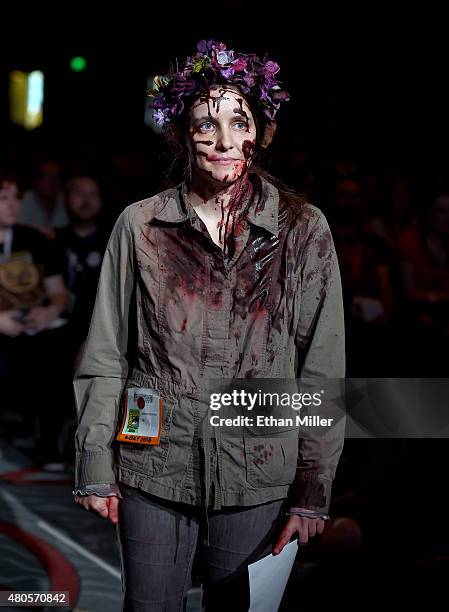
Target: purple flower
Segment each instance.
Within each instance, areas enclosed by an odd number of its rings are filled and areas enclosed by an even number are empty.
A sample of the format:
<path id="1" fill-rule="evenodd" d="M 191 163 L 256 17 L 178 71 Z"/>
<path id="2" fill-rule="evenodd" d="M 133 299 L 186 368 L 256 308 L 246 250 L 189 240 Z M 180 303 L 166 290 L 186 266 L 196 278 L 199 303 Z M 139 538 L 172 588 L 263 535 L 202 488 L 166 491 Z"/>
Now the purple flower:
<path id="1" fill-rule="evenodd" d="M 231 66 L 220 71 L 223 78 L 228 79 L 232 78 L 232 77 L 234 74 L 235 70 L 233 66 Z"/>
<path id="2" fill-rule="evenodd" d="M 264 69 L 263 67 L 264 72 L 267 77 L 272 77 L 278 72 L 280 68 L 278 64 L 277 63 L 270 60 L 268 60 L 264 65 Z"/>
<path id="3" fill-rule="evenodd" d="M 179 99 L 171 106 L 170 111 L 170 112 L 173 116 L 178 115 L 182 113 L 184 109 L 184 104 L 181 98 L 177 98 Z"/>
<path id="4" fill-rule="evenodd" d="M 167 114 L 168 114 L 166 110 L 155 110 L 157 111 L 153 111 L 153 118 L 157 125 L 161 126 L 162 125 L 163 125 L 169 120 Z"/>
<path id="5" fill-rule="evenodd" d="M 205 55 L 209 55 L 210 52 L 217 43 L 217 42 L 213 40 L 205 41 L 207 40 L 202 40 L 198 42 L 197 46 L 197 50 L 200 54 Z"/>
<path id="6" fill-rule="evenodd" d="M 248 72 L 245 72 L 243 76 L 243 81 L 248 88 L 250 88 L 254 86 L 255 82 L 255 76 L 252 74 Z"/>
<path id="7" fill-rule="evenodd" d="M 166 104 L 164 96 L 163 97 L 160 93 L 159 96 L 153 99 L 152 104 L 152 108 L 161 110 L 161 109 L 165 108 Z"/>
<path id="8" fill-rule="evenodd" d="M 279 65 L 275 62 L 265 58 L 261 59 L 256 54 L 241 54 L 235 55 L 233 50 L 227 50 L 226 45 L 211 39 L 200 41 L 197 45 L 197 51 L 193 56 L 188 57 L 177 72 L 171 71 L 160 85 L 159 95 L 153 100 L 153 109 L 156 109 L 155 120 L 164 123 L 183 113 L 185 109 L 184 101 L 186 96 L 197 96 L 203 94 L 207 94 L 212 84 L 223 81 L 237 86 L 244 96 L 250 94 L 260 101 L 263 113 L 272 121 L 281 103 L 289 99 L 288 93 L 281 89 L 275 75 L 279 70 Z"/>

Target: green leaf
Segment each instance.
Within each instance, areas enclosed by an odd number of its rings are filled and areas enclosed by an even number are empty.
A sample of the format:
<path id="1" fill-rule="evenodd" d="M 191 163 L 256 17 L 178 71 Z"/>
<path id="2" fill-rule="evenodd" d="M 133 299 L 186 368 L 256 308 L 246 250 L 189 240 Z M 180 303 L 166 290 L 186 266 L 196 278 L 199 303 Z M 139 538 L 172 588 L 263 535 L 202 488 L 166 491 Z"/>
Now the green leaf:
<path id="1" fill-rule="evenodd" d="M 198 73 L 209 68 L 210 64 L 210 58 L 206 56 L 202 56 L 204 57 L 197 58 L 194 62 L 193 73 Z"/>

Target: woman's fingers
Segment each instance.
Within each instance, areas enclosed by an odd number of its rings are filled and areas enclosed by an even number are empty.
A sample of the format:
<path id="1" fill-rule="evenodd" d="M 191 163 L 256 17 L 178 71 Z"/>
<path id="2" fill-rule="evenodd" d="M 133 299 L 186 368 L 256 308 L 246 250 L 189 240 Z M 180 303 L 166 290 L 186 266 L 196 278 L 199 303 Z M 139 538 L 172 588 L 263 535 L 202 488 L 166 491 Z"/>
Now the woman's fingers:
<path id="1" fill-rule="evenodd" d="M 292 516 L 287 521 L 273 549 L 273 555 L 276 555 L 280 553 L 284 547 L 290 540 L 293 534 L 297 532 L 300 534 L 300 542 L 304 535 L 304 528 L 300 522 L 300 517 Z"/>
<path id="2" fill-rule="evenodd" d="M 313 537 L 316 535 L 317 527 L 317 521 L 315 520 L 305 519 L 308 520 L 308 537 Z"/>
<path id="3" fill-rule="evenodd" d="M 88 496 L 93 498 L 90 503 L 90 508 L 98 514 L 103 518 L 108 518 L 109 513 L 108 502 L 108 498 L 104 498 L 95 496 Z"/>
<path id="4" fill-rule="evenodd" d="M 115 525 L 118 521 L 118 499 L 116 496 L 106 497 L 100 497 L 96 495 L 89 495 L 85 496 L 75 496 L 75 501 L 87 511 L 93 511 L 103 518 L 108 518 Z"/>
<path id="5" fill-rule="evenodd" d="M 119 501 L 118 497 L 115 496 L 107 497 L 109 509 L 109 514 L 108 518 L 112 524 L 117 524 L 119 519 L 118 518 L 118 507 Z"/>
<path id="6" fill-rule="evenodd" d="M 290 516 L 283 529 L 273 549 L 273 555 L 278 555 L 296 532 L 299 534 L 299 543 L 302 545 L 307 545 L 309 537 L 312 537 L 323 532 L 325 525 L 324 519 L 314 519 L 297 516 Z"/>

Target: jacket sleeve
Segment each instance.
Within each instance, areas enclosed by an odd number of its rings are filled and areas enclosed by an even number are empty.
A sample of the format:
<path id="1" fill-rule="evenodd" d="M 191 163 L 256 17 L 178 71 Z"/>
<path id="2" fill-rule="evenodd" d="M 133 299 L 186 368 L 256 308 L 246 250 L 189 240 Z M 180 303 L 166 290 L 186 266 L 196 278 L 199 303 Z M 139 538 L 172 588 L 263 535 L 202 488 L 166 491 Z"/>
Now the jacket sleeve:
<path id="1" fill-rule="evenodd" d="M 120 400 L 129 369 L 128 358 L 130 302 L 134 286 L 134 251 L 129 219 L 130 210 L 128 206 L 119 217 L 112 231 L 103 260 L 93 313 L 84 352 L 78 369 L 74 378 L 74 388 L 78 422 L 78 426 L 75 435 L 75 487 L 100 483 L 115 483 L 116 479 L 113 467 L 113 452 L 111 446 L 115 436 Z"/>
<path id="2" fill-rule="evenodd" d="M 302 260 L 300 317 L 296 335 L 296 344 L 298 352 L 298 377 L 314 390 L 338 388 L 340 393 L 345 373 L 345 340 L 342 290 L 339 267 L 333 239 L 326 218 L 318 208 L 318 218 L 307 239 Z M 290 507 L 299 507 L 328 513 L 332 484 L 344 442 L 345 420 L 342 410 L 335 411 L 336 404 L 326 399 L 326 391 L 319 412 L 321 417 L 335 416 L 333 425 L 327 429 L 317 427 L 308 430 L 307 435 L 299 438 L 298 458 L 296 475 L 289 492 Z M 324 379 L 334 379 L 320 383 Z"/>

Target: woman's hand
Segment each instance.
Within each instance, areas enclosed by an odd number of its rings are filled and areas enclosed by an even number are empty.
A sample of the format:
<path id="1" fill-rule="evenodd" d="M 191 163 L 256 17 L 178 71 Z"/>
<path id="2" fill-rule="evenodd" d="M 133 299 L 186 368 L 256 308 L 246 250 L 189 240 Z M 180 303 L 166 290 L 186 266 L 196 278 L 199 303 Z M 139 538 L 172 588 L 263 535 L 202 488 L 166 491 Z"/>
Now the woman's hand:
<path id="1" fill-rule="evenodd" d="M 321 518 L 309 518 L 298 516 L 290 516 L 287 521 L 273 549 L 273 555 L 277 555 L 281 552 L 285 545 L 289 543 L 290 539 L 294 533 L 298 532 L 299 536 L 299 543 L 303 545 L 307 544 L 309 537 L 312 537 L 323 532 L 325 525 L 325 521 Z"/>
<path id="2" fill-rule="evenodd" d="M 75 502 L 89 512 L 94 512 L 103 518 L 107 518 L 114 525 L 118 523 L 118 504 L 119 500 L 117 496 L 102 497 L 95 495 L 88 495 L 86 496 L 75 496 L 74 498 Z"/>

